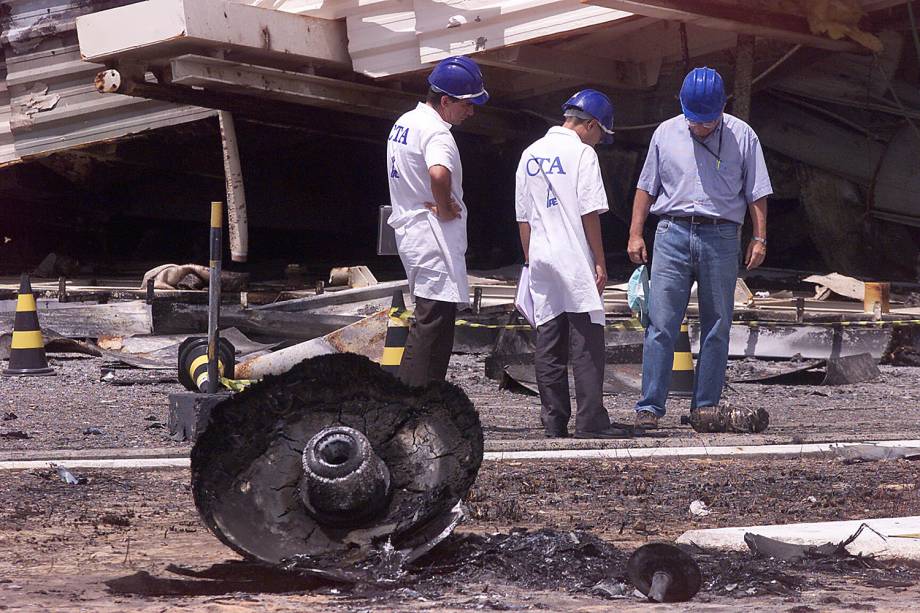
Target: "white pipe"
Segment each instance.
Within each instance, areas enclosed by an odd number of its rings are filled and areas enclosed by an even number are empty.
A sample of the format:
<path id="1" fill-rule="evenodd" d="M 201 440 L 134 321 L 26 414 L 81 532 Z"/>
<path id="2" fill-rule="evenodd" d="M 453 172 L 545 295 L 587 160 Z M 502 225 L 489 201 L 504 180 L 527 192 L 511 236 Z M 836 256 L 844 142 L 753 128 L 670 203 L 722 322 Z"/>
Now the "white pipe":
<path id="1" fill-rule="evenodd" d="M 631 459 L 680 457 L 685 458 L 717 457 L 736 458 L 766 456 L 783 457 L 832 453 L 834 448 L 865 444 L 873 444 L 884 447 L 920 447 L 920 440 L 889 440 L 885 441 L 861 441 L 782 445 L 761 445 L 706 447 L 627 447 L 615 449 L 598 449 L 486 452 L 483 460 L 490 461 L 580 459 L 585 460 L 614 459 L 627 460 Z M 0 461 L 0 470 L 22 470 L 48 468 L 51 462 L 69 468 L 185 468 L 190 466 L 189 457 L 178 456 L 169 458 L 120 458 L 102 459 L 84 458 Z"/>
<path id="2" fill-rule="evenodd" d="M 225 180 L 227 196 L 231 257 L 234 262 L 246 262 L 248 258 L 248 217 L 246 205 L 244 185 L 234 120 L 232 114 L 226 111 L 218 111 L 223 153 Z"/>
<path id="3" fill-rule="evenodd" d="M 303 360 L 322 355 L 340 353 L 356 353 L 365 356 L 374 361 L 380 362 L 389 318 L 388 311 L 384 310 L 318 338 L 313 339 L 268 354 L 256 357 L 236 366 L 234 375 L 240 379 L 261 379 L 268 375 L 278 375 L 288 371 Z"/>

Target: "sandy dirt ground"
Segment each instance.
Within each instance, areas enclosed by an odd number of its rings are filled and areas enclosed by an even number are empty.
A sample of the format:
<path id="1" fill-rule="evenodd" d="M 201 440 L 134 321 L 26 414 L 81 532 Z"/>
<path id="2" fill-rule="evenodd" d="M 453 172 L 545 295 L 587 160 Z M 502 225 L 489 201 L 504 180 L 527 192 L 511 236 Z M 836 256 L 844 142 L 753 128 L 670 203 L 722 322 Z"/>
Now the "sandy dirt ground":
<path id="1" fill-rule="evenodd" d="M 613 606 L 626 609 L 732 611 L 914 610 L 920 591 L 920 567 L 902 563 L 870 564 L 849 560 L 818 564 L 788 564 L 754 559 L 750 554 L 691 551 L 703 567 L 704 587 L 692 604 L 650 605 L 630 594 L 612 599 L 602 591 L 625 580 L 625 559 L 634 547 L 651 540 L 670 540 L 689 528 L 908 514 L 920 508 L 915 465 L 905 461 L 844 466 L 828 460 L 803 459 L 770 461 L 669 461 L 513 463 L 486 462 L 469 498 L 470 518 L 452 538 L 410 568 L 408 575 L 385 587 L 370 585 L 351 587 L 261 577 L 259 571 L 236 564 L 213 581 L 181 575 L 237 558 L 200 525 L 191 500 L 188 471 L 79 471 L 88 483 L 68 486 L 51 469 L 0 474 L 0 497 L 9 503 L 0 510 L 0 608 L 13 611 L 330 610 L 606 610 Z M 690 518 L 688 502 L 700 498 L 708 502 L 713 513 L 705 518 Z"/>
<path id="2" fill-rule="evenodd" d="M 646 541 L 669 540 L 692 528 L 915 515 L 920 514 L 917 462 L 895 461 L 848 465 L 832 458 L 810 456 L 792 459 L 726 460 L 671 459 L 614 461 L 486 462 L 468 499 L 469 516 L 457 533 L 392 584 L 350 587 L 279 576 L 244 564 L 200 524 L 191 496 L 188 470 L 74 470 L 88 483 L 67 486 L 52 469 L 0 473 L 0 610 L 33 611 L 490 610 L 603 610 L 808 611 L 847 610 L 914 611 L 920 592 L 920 566 L 850 560 L 797 564 L 757 560 L 749 554 L 691 551 L 703 567 L 704 588 L 691 604 L 653 605 L 634 597 L 630 586 L 618 597 L 628 553 Z M 173 441 L 167 432 L 167 394 L 180 389 L 169 373 L 117 369 L 111 382 L 100 380 L 104 360 L 79 356 L 52 356 L 56 377 L 3 379 L 0 391 L 0 459 L 14 459 L 56 450 L 165 448 L 183 454 L 189 443 Z M 733 384 L 725 393 L 728 401 L 763 406 L 771 412 L 771 428 L 762 435 L 700 435 L 678 423 L 687 403 L 673 402 L 660 437 L 608 442 L 603 445 L 719 445 L 920 438 L 920 369 L 884 367 L 877 382 L 846 386 Z M 488 449 L 549 445 L 538 423 L 538 398 L 501 389 L 484 375 L 484 356 L 465 355 L 454 357 L 449 378 L 465 390 L 481 414 Z M 634 395 L 607 396 L 607 405 L 614 420 L 629 421 Z M 697 519 L 687 510 L 694 499 L 708 503 L 713 514 Z"/>

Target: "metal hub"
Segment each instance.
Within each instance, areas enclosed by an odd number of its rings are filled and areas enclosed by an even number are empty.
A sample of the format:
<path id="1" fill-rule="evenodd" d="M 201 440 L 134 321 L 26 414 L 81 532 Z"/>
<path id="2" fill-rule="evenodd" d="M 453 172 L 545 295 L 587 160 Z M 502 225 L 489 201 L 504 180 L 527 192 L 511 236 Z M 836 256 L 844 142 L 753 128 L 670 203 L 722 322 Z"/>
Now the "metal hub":
<path id="1" fill-rule="evenodd" d="M 366 436 L 355 429 L 343 426 L 323 428 L 309 440 L 303 451 L 303 475 L 300 488 L 301 498 L 308 512 L 319 522 L 328 525 L 352 524 L 375 517 L 386 505 L 390 489 L 390 473 L 383 461 L 375 454 Z"/>

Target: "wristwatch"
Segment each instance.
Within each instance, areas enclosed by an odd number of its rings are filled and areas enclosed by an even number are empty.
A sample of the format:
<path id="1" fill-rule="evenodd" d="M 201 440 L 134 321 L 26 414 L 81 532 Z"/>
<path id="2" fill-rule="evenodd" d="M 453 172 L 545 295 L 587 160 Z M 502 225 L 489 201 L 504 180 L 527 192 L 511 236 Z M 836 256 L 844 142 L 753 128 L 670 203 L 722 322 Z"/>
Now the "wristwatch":
<path id="1" fill-rule="evenodd" d="M 751 240 L 759 242 L 765 246 L 767 245 L 767 239 L 762 237 L 754 236 L 752 236 Z"/>

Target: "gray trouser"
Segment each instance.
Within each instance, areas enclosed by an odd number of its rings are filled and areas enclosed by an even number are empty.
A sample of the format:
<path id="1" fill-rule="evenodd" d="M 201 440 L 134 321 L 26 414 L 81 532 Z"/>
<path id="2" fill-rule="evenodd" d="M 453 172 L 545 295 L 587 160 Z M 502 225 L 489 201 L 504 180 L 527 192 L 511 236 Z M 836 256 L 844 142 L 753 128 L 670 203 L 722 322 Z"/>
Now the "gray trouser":
<path id="1" fill-rule="evenodd" d="M 567 367 L 571 352 L 576 391 L 577 412 L 575 426 L 576 432 L 595 432 L 607 429 L 611 424 L 606 410 L 603 405 L 603 391 L 605 356 L 604 326 L 591 323 L 589 313 L 564 313 L 537 328 L 535 359 L 536 378 L 541 399 L 541 420 L 548 435 L 556 436 L 567 432 L 567 425 L 571 415 L 571 407 Z"/>
<path id="2" fill-rule="evenodd" d="M 404 383 L 411 386 L 423 386 L 431 381 L 444 380 L 452 351 L 457 304 L 452 302 L 446 302 L 416 297 L 415 302 L 415 320 L 410 328 L 399 370 L 399 379 Z"/>

